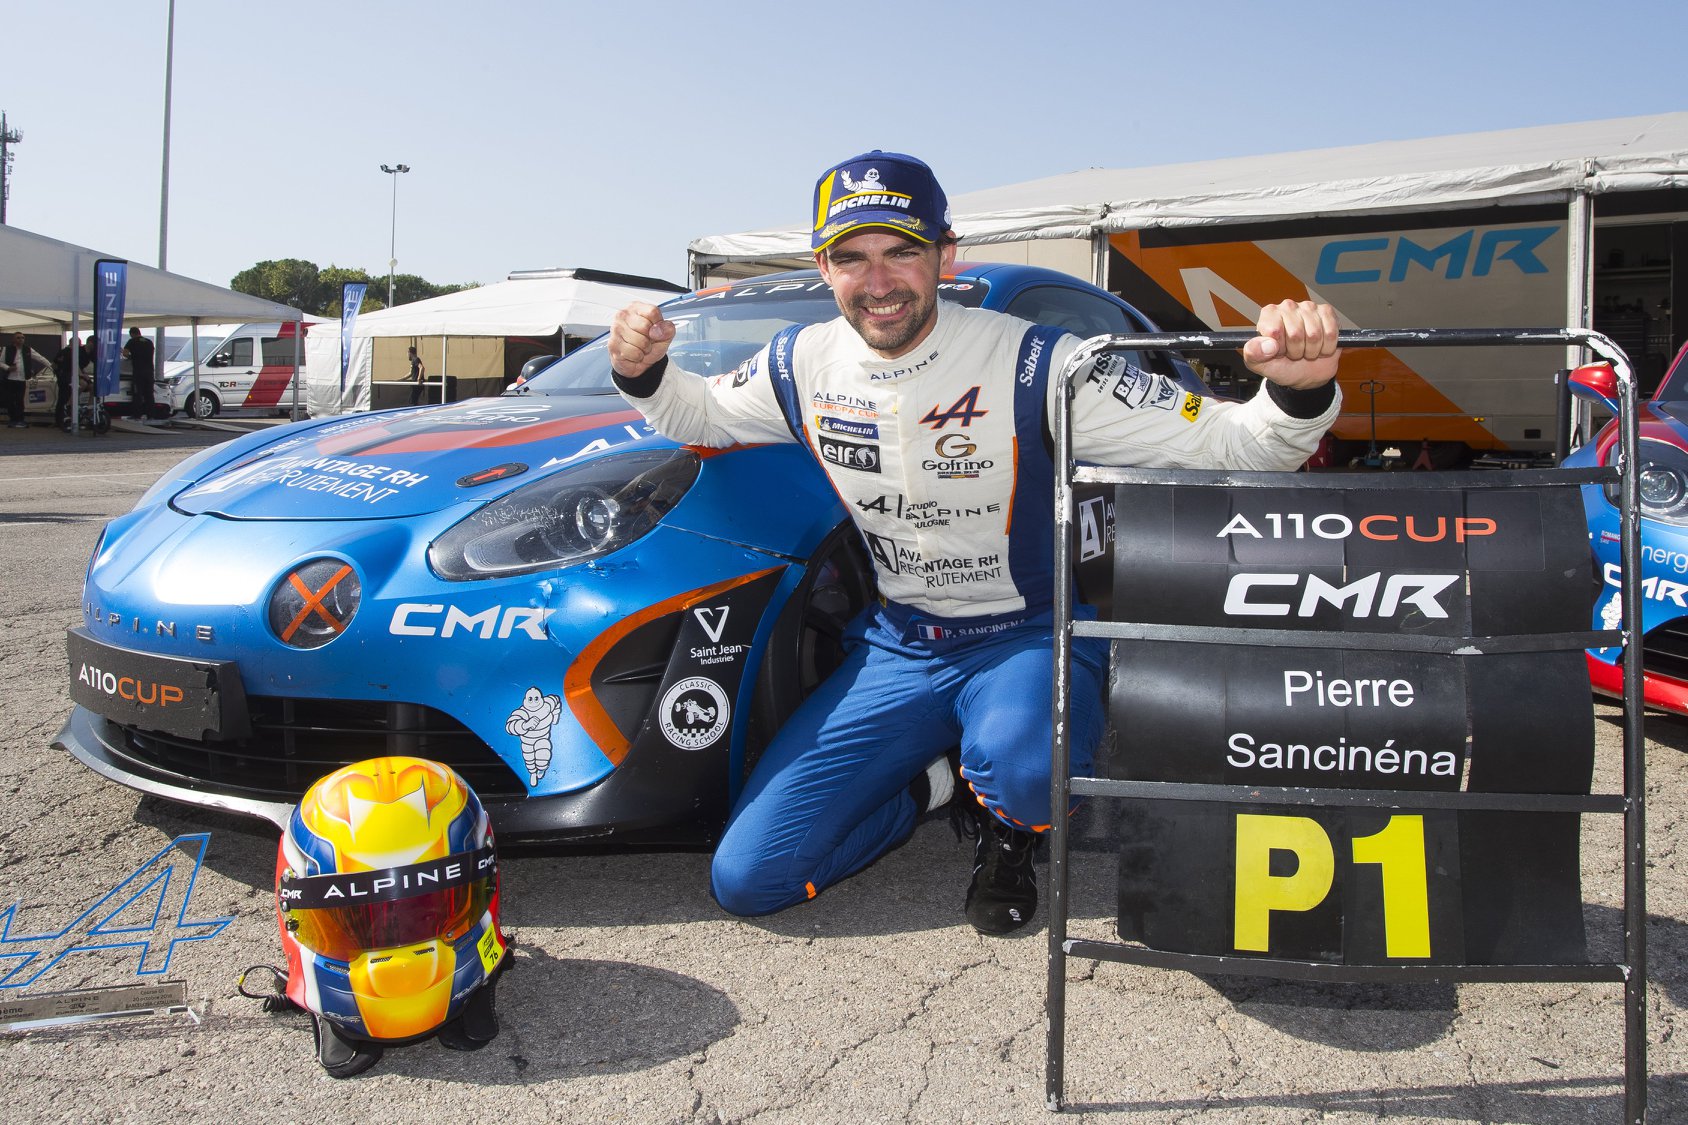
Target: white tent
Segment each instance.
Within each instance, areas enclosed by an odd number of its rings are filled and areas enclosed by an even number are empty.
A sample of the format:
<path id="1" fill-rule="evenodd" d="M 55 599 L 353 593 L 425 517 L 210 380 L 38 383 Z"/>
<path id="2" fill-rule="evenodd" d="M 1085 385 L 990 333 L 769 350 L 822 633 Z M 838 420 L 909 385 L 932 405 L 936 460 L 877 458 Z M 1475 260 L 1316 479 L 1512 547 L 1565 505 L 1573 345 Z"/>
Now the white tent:
<path id="1" fill-rule="evenodd" d="M 370 406 L 372 351 L 368 341 L 378 337 L 439 337 L 448 342 L 451 337 L 569 336 L 592 337 L 606 330 L 617 311 L 633 300 L 661 302 L 683 291 L 682 287 L 660 280 L 586 269 L 553 269 L 512 272 L 505 281 L 359 315 L 354 322 L 352 355 L 344 381 L 340 372 L 340 334 L 319 329 L 306 337 L 307 399 L 312 416 L 367 410 Z"/>
<path id="2" fill-rule="evenodd" d="M 965 245 L 1056 239 L 1104 240 L 1108 234 L 1157 227 L 1181 227 L 1353 214 L 1390 214 L 1505 204 L 1576 203 L 1602 193 L 1688 186 L 1688 111 L 1656 115 L 1132 169 L 1092 169 L 952 197 L 954 228 Z M 694 285 L 720 263 L 809 259 L 809 231 L 804 226 L 696 238 L 689 247 Z"/>
<path id="3" fill-rule="evenodd" d="M 0 331 L 61 332 L 92 325 L 93 269 L 97 261 L 118 257 L 7 226 L 0 226 Z M 124 325 L 150 327 L 198 322 L 297 321 L 303 316 L 297 309 L 133 262 L 126 269 Z"/>

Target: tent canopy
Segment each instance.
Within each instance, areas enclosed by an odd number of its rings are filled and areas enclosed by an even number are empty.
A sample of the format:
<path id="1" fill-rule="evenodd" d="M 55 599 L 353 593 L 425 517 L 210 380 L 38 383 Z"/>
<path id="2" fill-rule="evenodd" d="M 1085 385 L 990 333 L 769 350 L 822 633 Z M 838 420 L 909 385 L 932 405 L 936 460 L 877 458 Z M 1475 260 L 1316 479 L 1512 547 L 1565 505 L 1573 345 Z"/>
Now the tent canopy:
<path id="1" fill-rule="evenodd" d="M 505 281 L 359 315 L 354 322 L 352 347 L 346 358 L 346 373 L 342 377 L 340 333 L 319 331 L 308 334 L 305 343 L 307 401 L 312 417 L 371 409 L 374 360 L 373 338 L 399 337 L 544 337 L 554 335 L 595 337 L 607 329 L 617 311 L 636 299 L 656 303 L 686 290 L 671 282 L 639 276 L 580 268 L 511 272 Z M 441 369 L 429 375 L 450 374 L 449 359 L 442 355 Z"/>
<path id="2" fill-rule="evenodd" d="M 0 331 L 59 332 L 69 329 L 75 313 L 85 325 L 92 326 L 93 276 L 96 261 L 118 257 L 8 226 L 0 226 Z M 297 309 L 130 261 L 126 271 L 124 325 L 146 327 L 206 322 L 299 321 L 303 314 Z"/>
<path id="3" fill-rule="evenodd" d="M 1688 186 L 1688 111 L 1656 115 L 1131 169 L 1092 169 L 952 197 L 955 230 L 965 244 L 981 244 L 1092 236 L 1147 228 L 1209 225 L 1345 214 L 1392 213 L 1564 200 L 1575 194 Z M 694 263 L 809 256 L 809 230 L 793 227 L 700 237 L 689 245 Z"/>
<path id="4" fill-rule="evenodd" d="M 359 315 L 354 324 L 354 337 L 489 336 L 546 336 L 550 335 L 595 336 L 607 329 L 616 312 L 633 300 L 661 300 L 684 291 L 680 286 L 656 279 L 584 269 L 551 269 L 512 272 L 505 281 Z"/>

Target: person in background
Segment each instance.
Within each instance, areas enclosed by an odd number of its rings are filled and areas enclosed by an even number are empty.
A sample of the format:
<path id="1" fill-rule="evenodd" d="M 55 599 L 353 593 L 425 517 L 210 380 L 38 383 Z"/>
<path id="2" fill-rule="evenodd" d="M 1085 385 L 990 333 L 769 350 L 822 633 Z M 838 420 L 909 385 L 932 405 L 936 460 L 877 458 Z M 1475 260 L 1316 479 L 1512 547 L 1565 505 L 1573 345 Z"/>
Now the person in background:
<path id="1" fill-rule="evenodd" d="M 73 340 L 66 340 L 52 361 L 56 384 L 55 425 L 62 430 L 70 430 L 71 388 L 71 371 L 73 360 Z"/>
<path id="2" fill-rule="evenodd" d="M 409 378 L 415 385 L 411 393 L 411 405 L 417 405 L 421 400 L 424 390 L 425 366 L 419 356 L 416 347 L 412 346 L 408 350 L 408 357 L 410 369 Z"/>
<path id="3" fill-rule="evenodd" d="M 27 380 L 32 372 L 31 350 L 23 333 L 19 332 L 12 335 L 9 342 L 0 351 L 0 393 L 3 397 L 8 419 L 9 428 L 22 429 L 28 427 L 25 418 L 25 397 Z"/>
<path id="4" fill-rule="evenodd" d="M 134 417 L 144 420 L 151 419 L 154 402 L 155 350 L 153 342 L 145 337 L 137 326 L 129 329 L 129 338 L 123 349 L 123 355 L 130 360 L 132 387 L 131 400 Z"/>

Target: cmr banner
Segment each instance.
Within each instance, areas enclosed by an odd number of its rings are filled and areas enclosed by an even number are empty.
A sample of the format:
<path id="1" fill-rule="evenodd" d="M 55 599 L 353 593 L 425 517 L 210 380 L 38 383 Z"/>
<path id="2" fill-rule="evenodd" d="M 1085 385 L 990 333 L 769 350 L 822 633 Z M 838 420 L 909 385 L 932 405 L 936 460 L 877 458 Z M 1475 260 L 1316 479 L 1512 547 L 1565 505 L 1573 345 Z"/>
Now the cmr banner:
<path id="1" fill-rule="evenodd" d="M 1481 645 L 1447 645 L 1448 652 L 1369 649 L 1339 634 L 1402 634 L 1467 638 L 1586 630 L 1595 589 L 1577 489 L 1220 489 L 1152 485 L 1116 495 L 1115 606 L 1121 619 L 1155 624 L 1333 633 L 1329 647 L 1116 640 L 1110 709 L 1119 739 L 1099 756 L 1096 775 L 1115 779 L 1324 789 L 1529 794 L 1587 794 L 1592 776 L 1595 731 L 1582 651 L 1480 653 Z M 1586 961 L 1579 868 L 1579 814 L 1422 807 L 1284 806 L 1134 799 L 1109 802 L 1097 826 L 1117 849 L 1120 937 L 1171 952 L 1360 964 L 1511 964 Z"/>
<path id="2" fill-rule="evenodd" d="M 344 282 L 342 288 L 342 308 L 340 374 L 340 390 L 343 395 L 353 344 L 353 326 L 367 288 L 367 283 L 359 282 Z"/>
<path id="3" fill-rule="evenodd" d="M 121 341 L 120 334 L 124 312 L 126 289 L 126 260 L 99 259 L 94 265 L 94 332 L 97 342 L 95 381 L 95 394 L 102 398 L 118 394 L 120 379 Z"/>

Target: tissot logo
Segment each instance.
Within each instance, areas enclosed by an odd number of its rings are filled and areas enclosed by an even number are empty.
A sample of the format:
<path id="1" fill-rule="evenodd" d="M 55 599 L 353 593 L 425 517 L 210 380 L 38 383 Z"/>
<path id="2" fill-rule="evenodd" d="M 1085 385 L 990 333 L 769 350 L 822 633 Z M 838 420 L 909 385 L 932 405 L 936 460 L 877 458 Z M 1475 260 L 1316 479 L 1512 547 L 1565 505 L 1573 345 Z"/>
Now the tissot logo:
<path id="1" fill-rule="evenodd" d="M 875 445 L 866 445 L 841 441 L 822 435 L 817 439 L 822 459 L 828 463 L 855 470 L 877 474 L 881 472 L 879 447 Z"/>

